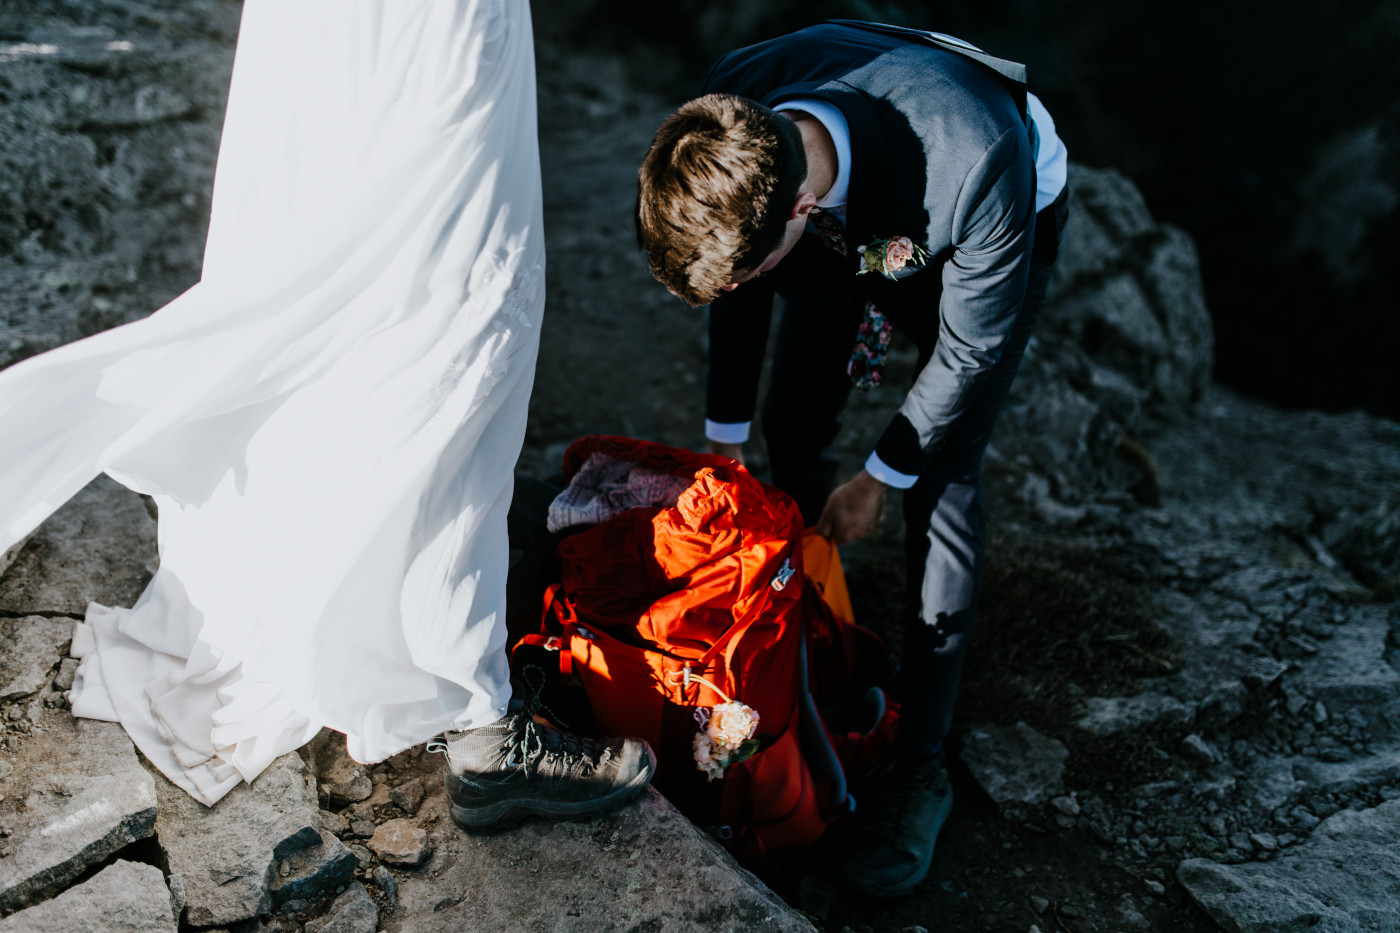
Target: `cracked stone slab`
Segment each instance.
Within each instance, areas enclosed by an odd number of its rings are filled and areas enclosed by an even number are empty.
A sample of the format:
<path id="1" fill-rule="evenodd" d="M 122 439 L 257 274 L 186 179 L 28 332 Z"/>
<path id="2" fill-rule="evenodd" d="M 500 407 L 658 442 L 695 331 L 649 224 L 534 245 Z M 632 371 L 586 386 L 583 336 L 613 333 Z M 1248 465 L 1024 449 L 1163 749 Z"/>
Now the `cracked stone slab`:
<path id="1" fill-rule="evenodd" d="M 133 745 L 119 724 L 89 720 L 74 720 L 65 711 L 43 710 L 17 751 L 9 757 L 15 770 L 0 782 L 0 824 L 11 831 L 0 850 L 9 853 L 0 860 L 0 911 L 11 911 L 58 892 L 93 865 L 101 863 L 132 842 L 151 836 L 156 818 L 157 802 L 154 782 L 139 762 Z"/>
<path id="2" fill-rule="evenodd" d="M 1373 739 L 1400 735 L 1400 673 L 1386 661 L 1390 635 L 1389 606 L 1368 606 L 1355 610 L 1345 625 L 1336 629 L 1333 637 L 1321 643 L 1319 653 L 1304 666 L 1299 685 L 1317 696 L 1330 709 L 1357 709 L 1367 718 L 1366 733 Z"/>
<path id="3" fill-rule="evenodd" d="M 1343 810 L 1319 824 L 1307 841 L 1266 862 L 1225 865 L 1206 859 L 1190 859 L 1178 866 L 1177 877 L 1194 899 L 1222 928 L 1233 933 L 1272 933 L 1283 930 L 1307 930 L 1313 933 L 1355 933 L 1400 927 L 1400 799 L 1363 811 Z"/>
<path id="4" fill-rule="evenodd" d="M 1376 755 L 1360 756 L 1342 762 L 1329 762 L 1308 758 L 1299 758 L 1293 770 L 1300 787 L 1341 796 L 1350 796 L 1366 789 L 1393 785 L 1400 780 L 1400 750 L 1390 746 Z"/>
<path id="5" fill-rule="evenodd" d="M 972 728 L 965 742 L 961 758 L 979 784 L 997 804 L 1042 804 L 1065 792 L 1062 778 L 1068 751 L 1058 740 L 1042 735 L 1023 721 L 1011 727 L 985 725 Z"/>
<path id="6" fill-rule="evenodd" d="M 205 807 L 159 774 L 155 775 L 161 813 L 156 824 L 157 838 L 168 859 L 171 872 L 182 878 L 186 900 L 183 919 L 192 926 L 205 927 L 235 924 L 271 912 L 272 888 L 279 862 L 311 846 L 323 844 L 315 790 L 305 765 L 295 752 L 276 759 L 252 784 L 239 784 L 213 807 Z"/>
<path id="7" fill-rule="evenodd" d="M 152 865 L 119 860 L 90 879 L 37 906 L 26 909 L 0 920 L 0 933 L 176 933 L 177 929 L 171 897 L 160 870 Z"/>
<path id="8" fill-rule="evenodd" d="M 0 613 L 65 615 L 81 618 L 92 600 L 110 606 L 131 606 L 148 583 L 157 554 L 155 522 L 141 497 L 105 476 L 93 480 L 38 528 L 0 581 Z"/>
<path id="9" fill-rule="evenodd" d="M 35 693 L 47 683 L 49 674 L 65 655 L 73 629 L 73 619 L 55 619 L 32 615 L 16 618 L 0 618 L 0 701 Z"/>
<path id="10" fill-rule="evenodd" d="M 436 852 L 426 866 L 399 877 L 399 907 L 384 923 L 390 933 L 436 933 L 443 930 L 506 930 L 547 929 L 561 933 L 663 929 L 677 933 L 738 933 L 742 931 L 815 931 L 805 917 L 793 910 L 652 789 L 637 801 L 593 821 L 554 823 L 528 821 L 512 831 L 490 836 L 468 836 L 446 819 L 437 820 L 429 830 Z M 443 813 L 447 806 L 439 789 L 424 803 L 423 812 Z"/>

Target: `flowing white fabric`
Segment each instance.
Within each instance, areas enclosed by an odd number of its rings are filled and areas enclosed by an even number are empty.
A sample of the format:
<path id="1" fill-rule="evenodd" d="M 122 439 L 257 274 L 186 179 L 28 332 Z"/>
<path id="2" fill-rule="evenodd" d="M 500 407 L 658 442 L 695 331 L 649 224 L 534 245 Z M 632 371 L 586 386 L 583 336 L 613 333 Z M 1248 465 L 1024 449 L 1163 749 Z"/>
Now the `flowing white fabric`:
<path id="1" fill-rule="evenodd" d="M 143 752 L 178 784 L 208 804 L 326 726 L 345 732 L 354 758 L 380 760 L 446 729 L 495 720 L 510 700 L 505 641 L 506 516 L 533 378 L 543 303 L 543 244 L 531 30 L 525 0 L 246 0 L 219 158 L 202 282 L 150 317 L 28 360 L 0 374 L 0 553 L 102 471 L 156 499 L 161 566 L 134 609 L 92 606 L 73 643 L 84 660 L 73 692 L 74 714 L 121 721 Z"/>

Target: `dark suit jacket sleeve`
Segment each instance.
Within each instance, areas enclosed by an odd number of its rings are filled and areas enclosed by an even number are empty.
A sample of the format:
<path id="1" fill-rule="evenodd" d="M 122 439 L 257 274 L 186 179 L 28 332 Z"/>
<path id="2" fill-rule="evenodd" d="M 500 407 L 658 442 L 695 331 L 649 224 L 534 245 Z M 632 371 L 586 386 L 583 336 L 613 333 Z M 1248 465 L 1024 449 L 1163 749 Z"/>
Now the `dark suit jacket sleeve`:
<path id="1" fill-rule="evenodd" d="M 754 280 L 722 294 L 709 308 L 709 359 L 706 414 L 708 420 L 720 423 L 748 423 L 753 418 L 770 324 L 774 294 L 773 285 Z"/>
<path id="2" fill-rule="evenodd" d="M 953 215 L 952 234 L 953 252 L 942 268 L 943 287 L 939 310 L 939 334 L 932 357 L 919 374 L 904 403 L 876 447 L 875 455 L 887 468 L 912 480 L 929 464 L 997 361 L 1025 299 L 1034 224 L 1034 167 L 1025 128 L 1012 127 L 989 146 L 965 177 Z"/>

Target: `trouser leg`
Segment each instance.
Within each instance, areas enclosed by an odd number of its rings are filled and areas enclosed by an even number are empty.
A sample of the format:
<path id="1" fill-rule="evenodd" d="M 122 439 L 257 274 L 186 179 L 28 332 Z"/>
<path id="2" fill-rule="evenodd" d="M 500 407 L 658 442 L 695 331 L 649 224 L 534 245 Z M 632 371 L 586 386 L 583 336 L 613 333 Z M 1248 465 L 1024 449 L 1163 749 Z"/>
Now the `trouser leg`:
<path id="1" fill-rule="evenodd" d="M 1004 350 L 977 397 L 940 449 L 938 456 L 904 497 L 907 573 L 911 602 L 916 608 L 906 632 L 904 702 L 901 736 L 906 742 L 929 748 L 940 744 L 949 731 L 955 699 L 980 594 L 985 548 L 986 509 L 981 486 L 981 462 L 996 420 L 1006 400 L 1045 296 L 1066 214 L 1064 196 L 1039 216 L 1026 300 Z"/>

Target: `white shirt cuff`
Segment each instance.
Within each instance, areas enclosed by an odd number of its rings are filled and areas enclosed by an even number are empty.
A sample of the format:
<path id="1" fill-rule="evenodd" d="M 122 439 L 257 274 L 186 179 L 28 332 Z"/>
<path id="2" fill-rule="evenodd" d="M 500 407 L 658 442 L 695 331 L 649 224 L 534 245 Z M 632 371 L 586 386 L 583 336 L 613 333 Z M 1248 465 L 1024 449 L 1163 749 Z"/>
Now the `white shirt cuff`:
<path id="1" fill-rule="evenodd" d="M 919 477 L 914 475 L 903 474 L 893 470 L 880 460 L 876 453 L 872 452 L 864 465 L 865 470 L 874 478 L 884 484 L 899 489 L 908 489 L 916 483 Z"/>
<path id="2" fill-rule="evenodd" d="M 751 422 L 727 423 L 715 422 L 707 419 L 705 423 L 705 435 L 708 440 L 721 443 L 741 444 L 746 442 L 749 437 Z"/>

